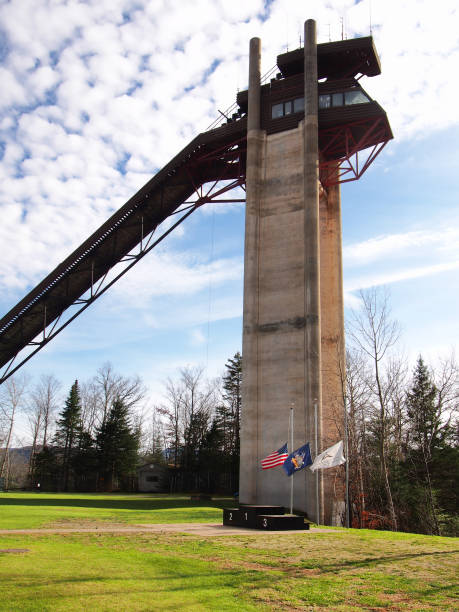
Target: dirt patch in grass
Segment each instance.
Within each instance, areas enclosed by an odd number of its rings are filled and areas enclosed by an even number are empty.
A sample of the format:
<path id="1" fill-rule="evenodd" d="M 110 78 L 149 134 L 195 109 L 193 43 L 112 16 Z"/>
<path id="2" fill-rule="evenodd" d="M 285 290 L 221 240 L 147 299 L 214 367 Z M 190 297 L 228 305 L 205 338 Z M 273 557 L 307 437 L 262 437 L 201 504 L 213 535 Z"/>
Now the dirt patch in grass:
<path id="1" fill-rule="evenodd" d="M 105 529 L 114 530 L 123 528 L 136 527 L 135 525 L 129 525 L 125 523 L 117 522 L 109 522 L 91 519 L 82 519 L 63 518 L 54 521 L 46 525 L 45 529 L 49 531 L 53 529 L 61 530 L 67 528 L 74 530 L 72 531 L 79 530 L 85 531 L 88 529 L 92 529 L 96 530 L 101 529 Z"/>
<path id="2" fill-rule="evenodd" d="M 0 549 L 0 554 L 21 554 L 30 552 L 30 549 Z"/>
<path id="3" fill-rule="evenodd" d="M 0 529 L 0 535 L 15 534 L 35 534 L 39 533 L 48 534 L 54 533 L 58 534 L 69 533 L 158 533 L 185 534 L 201 537 L 226 536 L 258 536 L 262 534 L 269 534 L 269 536 L 284 535 L 291 533 L 284 531 L 273 531 L 265 532 L 253 529 L 227 527 L 219 523 L 170 523 L 132 524 L 86 519 L 74 519 L 70 518 L 56 520 L 43 527 L 28 529 Z M 326 529 L 313 529 L 309 531 L 294 531 L 295 535 L 306 534 L 313 534 L 319 532 L 326 532 Z M 330 530 L 333 534 L 339 531 Z"/>
<path id="4" fill-rule="evenodd" d="M 209 561 L 218 563 L 220 567 L 227 569 L 238 569 L 242 568 L 247 571 L 257 571 L 262 572 L 273 571 L 294 578 L 298 578 L 310 576 L 317 576 L 322 572 L 318 569 L 308 569 L 293 567 L 286 562 L 277 563 L 273 560 L 272 564 L 241 561 L 234 561 L 224 560 L 220 557 L 209 557 Z"/>

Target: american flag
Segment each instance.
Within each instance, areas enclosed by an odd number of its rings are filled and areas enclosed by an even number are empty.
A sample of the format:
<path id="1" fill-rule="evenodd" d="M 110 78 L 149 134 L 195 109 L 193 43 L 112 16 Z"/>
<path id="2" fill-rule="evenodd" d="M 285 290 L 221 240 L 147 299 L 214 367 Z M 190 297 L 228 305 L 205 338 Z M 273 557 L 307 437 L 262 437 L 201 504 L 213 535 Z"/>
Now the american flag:
<path id="1" fill-rule="evenodd" d="M 288 456 L 287 443 L 285 443 L 280 449 L 272 453 L 262 460 L 261 463 L 262 469 L 269 469 L 275 467 L 279 465 L 283 465 Z"/>

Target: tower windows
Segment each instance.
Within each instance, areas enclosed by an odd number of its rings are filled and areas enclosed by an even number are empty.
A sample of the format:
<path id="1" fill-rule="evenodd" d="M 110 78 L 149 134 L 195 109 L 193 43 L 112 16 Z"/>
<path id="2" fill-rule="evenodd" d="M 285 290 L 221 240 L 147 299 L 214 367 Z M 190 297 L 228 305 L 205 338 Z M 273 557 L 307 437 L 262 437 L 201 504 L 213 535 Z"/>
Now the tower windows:
<path id="1" fill-rule="evenodd" d="M 304 111 L 304 98 L 296 98 L 296 99 L 283 102 L 276 104 L 272 105 L 272 119 L 279 118 L 295 113 Z"/>
<path id="2" fill-rule="evenodd" d="M 294 112 L 304 112 L 304 97 L 300 97 L 302 98 L 298 98 L 294 99 L 293 104 L 294 108 Z"/>
<path id="3" fill-rule="evenodd" d="M 272 118 L 279 118 L 284 116 L 284 105 L 285 104 L 281 103 L 280 104 L 276 104 L 272 106 Z"/>
<path id="4" fill-rule="evenodd" d="M 319 109 L 326 109 L 331 107 L 331 95 L 329 94 L 321 94 L 323 95 L 319 95 Z"/>
<path id="5" fill-rule="evenodd" d="M 347 105 L 366 103 L 370 102 L 370 100 L 363 91 L 359 90 L 355 90 L 351 91 L 344 92 L 344 104 Z"/>
<path id="6" fill-rule="evenodd" d="M 332 94 L 332 106 L 334 107 L 343 105 L 343 93 L 336 93 Z"/>
<path id="7" fill-rule="evenodd" d="M 319 109 L 326 109 L 357 104 L 367 103 L 371 102 L 370 98 L 360 89 L 349 90 L 349 91 L 324 94 L 319 94 Z M 275 119 L 284 117 L 293 113 L 304 112 L 304 97 L 302 97 L 272 105 L 271 119 Z"/>
<path id="8" fill-rule="evenodd" d="M 327 109 L 333 107 L 347 106 L 355 104 L 368 103 L 371 101 L 367 95 L 361 89 L 356 89 L 354 90 L 329 94 L 323 94 L 319 95 L 319 109 Z"/>

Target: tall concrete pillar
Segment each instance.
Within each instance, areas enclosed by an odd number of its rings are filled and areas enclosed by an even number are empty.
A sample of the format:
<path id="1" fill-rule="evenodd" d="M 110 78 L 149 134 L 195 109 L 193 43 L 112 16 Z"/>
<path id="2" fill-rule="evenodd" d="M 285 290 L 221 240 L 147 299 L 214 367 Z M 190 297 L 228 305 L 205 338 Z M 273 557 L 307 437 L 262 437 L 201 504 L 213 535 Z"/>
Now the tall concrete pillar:
<path id="1" fill-rule="evenodd" d="M 320 280 L 319 185 L 318 152 L 318 94 L 316 24 L 314 20 L 309 20 L 305 23 L 304 38 L 304 91 L 305 109 L 304 132 L 304 290 L 305 316 L 305 355 L 304 360 L 305 370 L 304 379 L 308 437 L 313 443 L 315 455 L 322 451 L 321 436 L 321 420 L 322 414 L 321 391 L 321 335 Z M 309 473 L 309 481 L 314 479 L 315 503 L 315 522 L 323 522 L 323 494 L 321 473 L 317 472 L 312 478 Z M 313 483 L 309 482 L 309 489 Z"/>
<path id="2" fill-rule="evenodd" d="M 244 268 L 243 347 L 244 362 L 243 393 L 247 409 L 242 411 L 241 436 L 241 472 L 240 499 L 247 503 L 257 503 L 257 475 L 259 424 L 257 407 L 258 403 L 258 336 L 256 332 L 258 321 L 258 309 L 259 229 L 261 180 L 263 164 L 264 133 L 260 130 L 260 116 L 261 42 L 259 38 L 253 38 L 250 42 L 249 69 L 247 153 L 246 176 L 246 202 Z M 244 466 L 253 466 L 253 469 L 246 470 Z"/>
<path id="3" fill-rule="evenodd" d="M 343 396 L 345 368 L 342 259 L 340 185 L 333 185 L 320 193 L 320 257 L 321 341 L 322 406 L 321 425 L 321 437 L 322 449 L 328 448 L 339 440 L 344 438 L 344 401 Z M 328 524 L 339 524 L 343 520 L 345 508 L 344 467 L 322 471 L 322 484 L 324 500 L 324 510 L 323 523 Z"/>
<path id="4" fill-rule="evenodd" d="M 296 128 L 268 135 L 260 127 L 260 40 L 254 38 L 250 44 L 250 54 L 246 184 L 247 188 L 244 289 L 242 418 L 241 429 L 241 463 L 239 497 L 241 503 L 281 505 L 289 506 L 291 480 L 280 467 L 265 471 L 261 469 L 260 460 L 287 442 L 290 407 L 294 407 L 295 421 L 293 450 L 309 441 L 314 455 L 315 432 L 314 403 L 318 408 L 318 451 L 323 450 L 332 416 L 329 412 L 328 397 L 336 398 L 336 384 L 329 390 L 327 372 L 336 366 L 329 362 L 342 337 L 342 299 L 334 299 L 341 292 L 340 275 L 328 273 L 340 258 L 339 190 L 321 196 L 319 210 L 317 88 L 317 58 L 314 21 L 305 23 L 305 118 Z M 294 475 L 294 509 L 306 512 L 309 518 L 317 519 L 317 499 L 321 522 L 332 523 L 337 489 L 329 486 L 329 479 L 320 477 L 317 491 L 315 475 L 307 468 Z M 340 312 L 324 313 L 324 304 Z M 322 410 L 321 395 L 328 401 Z M 333 430 L 329 437 L 336 443 Z"/>

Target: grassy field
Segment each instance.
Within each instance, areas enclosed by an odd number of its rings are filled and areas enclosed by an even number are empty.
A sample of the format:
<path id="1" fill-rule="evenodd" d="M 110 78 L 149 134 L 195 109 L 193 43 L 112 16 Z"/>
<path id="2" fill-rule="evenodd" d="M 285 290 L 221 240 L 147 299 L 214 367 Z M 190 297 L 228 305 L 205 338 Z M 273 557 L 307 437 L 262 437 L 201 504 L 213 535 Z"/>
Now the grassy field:
<path id="1" fill-rule="evenodd" d="M 209 502 L 190 502 L 190 496 L 141 494 L 137 495 L 63 494 L 29 493 L 0 493 L 0 529 L 23 529 L 41 527 L 62 527 L 74 523 L 110 523 L 138 524 L 147 523 L 220 522 L 222 514 L 221 508 L 227 505 L 234 505 L 234 501 L 228 498 Z"/>
<path id="2" fill-rule="evenodd" d="M 331 532 L 302 534 L 288 533 L 280 535 L 264 532 L 247 535 L 211 537 L 168 533 L 140 534 L 0 535 L 0 549 L 27 549 L 27 552 L 0 553 L 0 610 L 173 610 L 248 610 L 458 610 L 455 587 L 459 546 L 456 539 L 344 529 Z M 220 522 L 221 510 L 212 502 L 193 504 L 184 497 L 155 496 L 35 495 L 0 494 L 0 528 L 18 528 L 57 525 L 125 523 L 129 524 L 166 522 L 172 515 L 175 522 Z"/>

